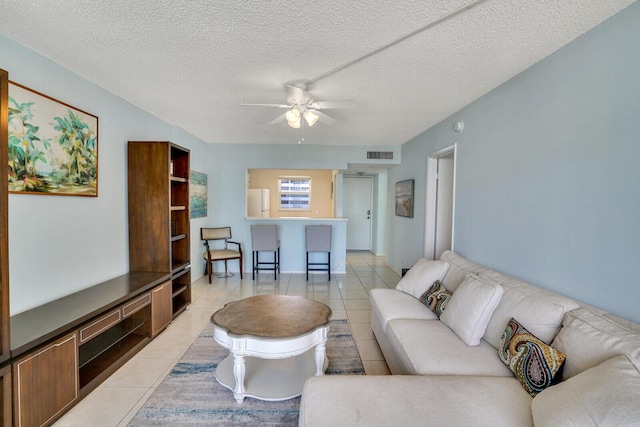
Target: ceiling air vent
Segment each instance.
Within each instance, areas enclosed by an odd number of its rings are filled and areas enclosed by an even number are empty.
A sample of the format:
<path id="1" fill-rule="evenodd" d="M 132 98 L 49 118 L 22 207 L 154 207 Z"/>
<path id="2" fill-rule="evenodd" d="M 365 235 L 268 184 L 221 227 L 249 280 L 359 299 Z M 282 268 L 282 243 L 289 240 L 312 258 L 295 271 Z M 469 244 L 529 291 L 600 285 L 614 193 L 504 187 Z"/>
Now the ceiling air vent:
<path id="1" fill-rule="evenodd" d="M 367 159 L 393 159 L 393 152 L 383 151 L 367 151 Z"/>

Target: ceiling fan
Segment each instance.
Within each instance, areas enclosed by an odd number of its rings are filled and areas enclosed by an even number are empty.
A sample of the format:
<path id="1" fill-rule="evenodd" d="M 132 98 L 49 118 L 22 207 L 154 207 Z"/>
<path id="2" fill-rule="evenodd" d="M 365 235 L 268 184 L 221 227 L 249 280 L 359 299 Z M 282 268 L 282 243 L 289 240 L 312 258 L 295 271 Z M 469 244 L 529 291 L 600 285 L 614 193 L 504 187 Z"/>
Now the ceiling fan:
<path id="1" fill-rule="evenodd" d="M 280 123 L 286 120 L 289 126 L 296 129 L 301 127 L 302 119 L 306 122 L 308 126 L 312 126 L 318 121 L 324 124 L 329 125 L 335 124 L 336 120 L 328 115 L 320 111 L 324 109 L 350 108 L 355 107 L 356 103 L 352 100 L 330 101 L 315 101 L 313 97 L 307 90 L 306 84 L 302 83 L 297 83 L 293 85 L 285 85 L 287 92 L 286 104 L 242 103 L 241 106 L 251 106 L 280 108 L 288 110 L 270 122 L 272 124 Z"/>

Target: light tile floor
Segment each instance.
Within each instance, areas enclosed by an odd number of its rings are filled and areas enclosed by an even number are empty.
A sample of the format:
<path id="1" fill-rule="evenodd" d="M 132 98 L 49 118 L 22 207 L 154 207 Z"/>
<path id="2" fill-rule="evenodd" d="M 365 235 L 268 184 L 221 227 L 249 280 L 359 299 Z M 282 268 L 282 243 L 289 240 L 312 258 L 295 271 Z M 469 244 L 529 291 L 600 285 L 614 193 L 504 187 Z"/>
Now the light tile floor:
<path id="1" fill-rule="evenodd" d="M 332 319 L 348 319 L 355 340 L 366 372 L 370 375 L 386 375 L 389 371 L 371 330 L 370 319 L 369 290 L 373 288 L 394 288 L 401 278 L 380 259 L 369 252 L 351 252 L 347 254 L 346 275 L 333 275 L 330 283 L 325 274 L 313 274 L 307 282 L 304 274 L 281 274 L 275 281 L 272 274 L 260 274 L 259 280 L 253 281 L 249 273 L 241 281 L 238 275 L 227 279 L 215 278 L 210 285 L 204 276 L 192 284 L 192 303 L 187 311 L 178 316 L 172 324 L 133 358 L 55 423 L 55 427 L 78 427 L 82 426 L 105 427 L 126 426 L 155 389 L 162 381 L 208 323 L 212 314 L 227 302 L 261 294 L 278 294 L 303 296 L 323 302 L 330 306 L 333 312 Z"/>

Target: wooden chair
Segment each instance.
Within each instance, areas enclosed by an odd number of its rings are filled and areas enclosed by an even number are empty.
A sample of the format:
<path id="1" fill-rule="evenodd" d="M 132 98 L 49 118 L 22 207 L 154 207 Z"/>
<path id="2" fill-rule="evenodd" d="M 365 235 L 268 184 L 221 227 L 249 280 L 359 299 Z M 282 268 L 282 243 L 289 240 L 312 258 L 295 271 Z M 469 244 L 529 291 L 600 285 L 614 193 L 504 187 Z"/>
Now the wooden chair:
<path id="1" fill-rule="evenodd" d="M 225 273 L 217 275 L 219 277 L 231 277 L 235 274 L 228 272 L 227 260 L 239 259 L 239 264 L 240 278 L 243 279 L 243 257 L 241 243 L 230 240 L 232 236 L 230 227 L 219 227 L 217 228 L 201 228 L 201 240 L 204 240 L 205 251 L 203 256 L 206 261 L 207 272 L 209 283 L 212 282 L 213 261 L 224 261 L 225 265 Z M 224 239 L 224 248 L 214 248 L 215 241 L 219 241 Z M 229 244 L 237 245 L 237 250 L 229 248 Z"/>

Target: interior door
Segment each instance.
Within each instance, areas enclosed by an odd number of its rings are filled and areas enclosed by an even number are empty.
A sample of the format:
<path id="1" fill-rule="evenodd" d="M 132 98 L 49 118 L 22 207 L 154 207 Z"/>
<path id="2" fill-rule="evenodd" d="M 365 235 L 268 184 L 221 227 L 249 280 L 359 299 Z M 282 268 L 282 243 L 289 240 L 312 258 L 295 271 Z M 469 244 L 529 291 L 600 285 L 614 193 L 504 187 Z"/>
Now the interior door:
<path id="1" fill-rule="evenodd" d="M 371 250 L 371 230 L 372 188 L 373 186 L 371 177 L 344 177 L 343 183 L 344 201 L 344 216 L 348 219 L 347 228 L 347 239 L 346 246 L 347 250 Z"/>
<path id="2" fill-rule="evenodd" d="M 452 231 L 453 209 L 454 162 L 453 156 L 438 158 L 437 173 L 436 217 L 435 240 L 435 259 L 439 259 L 442 253 L 446 250 L 452 249 Z"/>
<path id="3" fill-rule="evenodd" d="M 455 159 L 456 147 L 455 144 L 427 156 L 425 203 L 425 225 L 424 248 L 424 257 L 428 259 L 439 259 L 443 251 L 447 249 L 454 249 L 455 237 L 454 223 L 455 211 L 455 179 L 456 163 Z"/>

